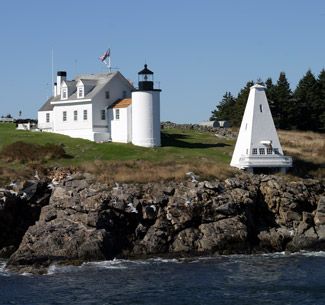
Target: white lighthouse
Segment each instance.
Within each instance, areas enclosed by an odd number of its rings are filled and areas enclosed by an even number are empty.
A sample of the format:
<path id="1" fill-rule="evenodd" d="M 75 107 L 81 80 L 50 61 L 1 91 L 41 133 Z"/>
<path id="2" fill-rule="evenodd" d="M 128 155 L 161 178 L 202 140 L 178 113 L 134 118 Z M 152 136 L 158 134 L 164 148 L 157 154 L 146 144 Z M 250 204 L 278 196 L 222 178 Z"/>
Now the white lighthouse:
<path id="1" fill-rule="evenodd" d="M 250 88 L 250 91 L 240 129 L 235 148 L 230 165 L 242 169 L 247 169 L 254 172 L 254 168 L 269 168 L 278 169 L 285 173 L 287 168 L 292 166 L 292 157 L 284 156 L 275 127 L 265 92 L 265 87 L 257 84 Z"/>
<path id="2" fill-rule="evenodd" d="M 160 89 L 154 89 L 153 75 L 154 73 L 147 68 L 147 65 L 144 65 L 144 69 L 138 73 L 138 90 L 132 92 L 132 142 L 134 145 L 146 147 L 155 147 L 161 145 L 160 128 Z"/>

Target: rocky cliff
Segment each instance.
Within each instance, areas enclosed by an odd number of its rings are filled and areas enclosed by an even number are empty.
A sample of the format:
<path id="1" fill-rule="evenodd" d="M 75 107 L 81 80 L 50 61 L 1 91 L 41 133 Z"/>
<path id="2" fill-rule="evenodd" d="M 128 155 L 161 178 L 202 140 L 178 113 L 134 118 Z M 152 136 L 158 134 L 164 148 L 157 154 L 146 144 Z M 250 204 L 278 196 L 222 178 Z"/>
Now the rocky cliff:
<path id="1" fill-rule="evenodd" d="M 197 181 L 193 175 L 188 181 L 145 184 L 128 184 L 109 186 L 97 182 L 95 178 L 88 174 L 77 173 L 66 177 L 54 185 L 47 183 L 47 187 L 40 181 L 32 183 L 34 191 L 32 197 L 27 191 L 14 193 L 4 189 L 0 193 L 0 217 L 1 221 L 0 250 L 3 256 L 11 254 L 7 267 L 13 271 L 44 272 L 51 263 L 80 263 L 84 261 L 111 259 L 115 257 L 134 258 L 158 255 L 181 256 L 282 251 L 317 250 L 325 249 L 325 187 L 323 181 L 311 180 L 287 181 L 284 177 L 246 174 L 223 181 Z"/>

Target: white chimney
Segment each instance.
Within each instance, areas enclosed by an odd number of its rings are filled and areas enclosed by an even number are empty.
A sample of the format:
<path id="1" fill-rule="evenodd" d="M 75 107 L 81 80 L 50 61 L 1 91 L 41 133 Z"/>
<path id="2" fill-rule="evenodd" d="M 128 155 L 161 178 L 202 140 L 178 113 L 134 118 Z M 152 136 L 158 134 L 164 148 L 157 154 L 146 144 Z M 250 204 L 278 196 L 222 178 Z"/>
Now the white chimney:
<path id="1" fill-rule="evenodd" d="M 56 97 L 57 95 L 57 84 L 55 81 L 53 88 L 53 96 Z"/>
<path id="2" fill-rule="evenodd" d="M 61 93 L 61 87 L 62 81 L 65 81 L 66 79 L 67 74 L 66 71 L 58 71 L 57 74 L 57 82 L 56 91 L 56 95 L 60 95 Z"/>

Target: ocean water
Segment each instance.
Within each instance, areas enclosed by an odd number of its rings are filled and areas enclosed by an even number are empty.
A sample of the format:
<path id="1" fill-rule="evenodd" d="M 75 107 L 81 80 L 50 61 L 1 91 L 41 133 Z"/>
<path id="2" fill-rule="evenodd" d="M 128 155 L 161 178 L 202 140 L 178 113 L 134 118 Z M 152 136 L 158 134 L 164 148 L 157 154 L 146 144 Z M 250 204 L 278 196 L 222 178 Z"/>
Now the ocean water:
<path id="1" fill-rule="evenodd" d="M 87 263 L 77 267 L 64 267 L 50 266 L 47 275 L 37 276 L 28 274 L 20 275 L 8 273 L 4 270 L 5 262 L 0 260 L 0 304 L 38 305 L 43 304 L 143 304 L 193 305 L 198 304 L 206 305 L 211 304 L 305 304 L 325 304 L 325 252 L 307 252 L 289 255 L 282 253 L 263 255 L 240 255 L 187 259 L 153 259 L 137 261 L 117 260 L 101 262 Z"/>

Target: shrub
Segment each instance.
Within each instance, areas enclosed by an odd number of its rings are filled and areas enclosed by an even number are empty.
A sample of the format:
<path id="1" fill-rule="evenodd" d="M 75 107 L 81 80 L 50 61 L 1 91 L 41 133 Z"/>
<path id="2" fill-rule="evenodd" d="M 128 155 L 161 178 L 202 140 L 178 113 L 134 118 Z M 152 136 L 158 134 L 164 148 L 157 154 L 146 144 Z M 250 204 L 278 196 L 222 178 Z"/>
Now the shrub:
<path id="1" fill-rule="evenodd" d="M 23 163 L 31 161 L 44 161 L 52 159 L 57 159 L 64 158 L 68 157 L 63 147 L 59 145 L 51 144 L 40 145 L 31 143 L 27 143 L 20 141 L 8 145 L 3 148 L 0 154 L 0 158 L 8 162 L 18 161 Z"/>

